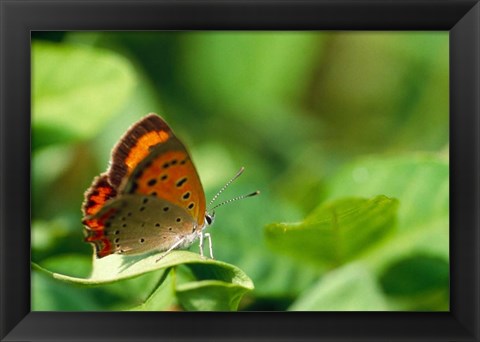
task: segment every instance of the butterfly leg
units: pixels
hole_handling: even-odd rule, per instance
[[[205,238],[207,238],[209,242],[209,250],[211,259],[214,259],[213,254],[213,250],[211,237],[210,233],[205,233]]]
[[[185,237],[179,240],[175,243],[166,251],[156,260],[156,262],[160,261],[162,259],[168,254],[182,243],[186,238]]]
[[[203,243],[204,235],[205,234],[201,233],[199,235],[199,248],[201,257],[204,257],[203,247]]]
[[[202,258],[204,258],[204,254],[203,247],[204,238],[207,238],[209,243],[209,246],[210,258],[213,259],[213,250],[212,246],[211,235],[208,233],[203,233],[199,234],[199,236],[200,241],[199,244],[200,254]]]

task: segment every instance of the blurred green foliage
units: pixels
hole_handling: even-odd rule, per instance
[[[344,199],[331,204],[323,204],[302,222],[293,224],[271,224],[266,227],[266,237],[273,248],[317,265],[329,267],[337,267],[347,262],[358,258],[358,255],[380,240],[394,228],[397,214],[397,202],[382,195],[370,200],[360,199]]]
[[[449,309],[449,143],[448,32],[33,32],[32,37],[32,251],[32,310],[371,310],[445,311]],[[247,172],[221,196],[226,199],[258,189],[262,195],[218,209],[212,233],[216,261],[204,260],[190,252],[176,252],[157,265],[154,255],[130,259],[129,263],[116,255],[92,262],[92,247],[83,242],[80,206],[92,178],[107,168],[111,148],[130,125],[151,111],[160,114],[188,147],[199,172],[208,199],[243,165]]]

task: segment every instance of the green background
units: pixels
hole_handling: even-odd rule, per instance
[[[33,32],[32,37],[32,262],[32,310],[290,310],[365,311],[369,310],[444,311],[449,310],[449,143],[448,32]],[[117,268],[112,262],[97,266],[89,283],[78,279],[90,276],[92,268],[92,247],[84,241],[80,210],[84,192],[94,177],[107,169],[111,149],[129,126],[151,111],[160,114],[187,146],[196,165],[208,199],[243,165],[247,170],[220,198],[227,199],[259,189],[262,195],[218,208],[215,224],[210,228],[217,262],[203,261],[188,253],[175,253],[172,260],[153,269],[139,258],[137,273],[112,272],[110,280],[90,283]],[[79,278],[69,281],[50,272]],[[199,251],[196,243],[189,250]]]

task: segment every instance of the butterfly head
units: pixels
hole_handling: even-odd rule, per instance
[[[208,227],[212,225],[214,221],[215,217],[215,212],[209,213],[207,212],[205,215],[205,227]]]

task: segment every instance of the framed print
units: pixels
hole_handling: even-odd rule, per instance
[[[1,340],[253,340],[478,340],[479,273],[478,176],[480,9],[478,1],[384,2],[294,2],[42,1],[1,1],[1,138],[1,243]]]

